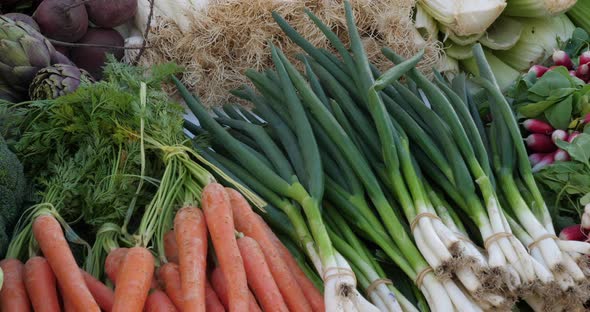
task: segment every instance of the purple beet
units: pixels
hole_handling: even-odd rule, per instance
[[[42,33],[49,38],[60,41],[71,42],[75,42],[81,39],[85,34],[88,28],[88,15],[85,6],[78,1],[82,0],[44,0],[38,7],[33,15],[33,17],[39,25]]]
[[[40,30],[39,26],[35,20],[30,16],[25,14],[19,13],[8,13],[3,15],[17,22],[19,21],[27,24],[36,30],[40,32]]]
[[[94,78],[98,80],[102,79],[103,67],[106,61],[106,54],[113,54],[117,60],[121,60],[125,54],[123,49],[108,48],[88,47],[74,47],[70,53],[70,59],[79,67],[88,71]],[[117,47],[124,47],[124,39],[116,30],[107,28],[90,28],[86,34],[78,43],[87,44],[95,44],[112,46]]]
[[[93,0],[86,2],[86,7],[90,21],[100,27],[109,28],[113,28],[121,25],[133,18],[137,10],[137,0],[120,0],[116,1],[108,0]]]

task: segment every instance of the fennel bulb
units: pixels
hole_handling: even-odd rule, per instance
[[[436,20],[447,28],[457,36],[465,36],[483,33],[500,15],[506,6],[506,0],[420,0],[419,2],[428,13]]]
[[[507,0],[507,6],[504,13],[509,16],[528,17],[548,17],[558,15],[567,11],[576,4],[577,0]],[[588,0],[583,0],[582,2]]]

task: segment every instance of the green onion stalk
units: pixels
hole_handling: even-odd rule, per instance
[[[293,166],[289,159],[264,131],[252,131],[256,125],[246,127],[228,120],[219,120],[232,124],[257,139],[251,141],[252,147],[236,139],[215,119],[207,111],[197,98],[192,96],[179,81],[175,80],[177,87],[191,110],[195,115],[204,129],[227,151],[226,155],[236,159],[236,163],[261,184],[260,188],[269,194],[273,205],[282,210],[289,218],[297,234],[299,242],[315,266],[317,271],[324,278],[324,293],[326,309],[332,311],[338,311],[351,308],[361,311],[379,311],[376,307],[362,297],[356,288],[356,280],[349,264],[334,248],[321,215],[321,206],[324,190],[323,170],[317,145],[306,114],[296,92],[295,86],[285,67],[285,63],[279,51],[273,47],[272,52],[280,88],[272,91],[284,93],[283,98],[288,108],[291,126],[283,129],[291,134],[284,143],[292,144],[298,151]],[[237,176],[248,183],[247,176]],[[254,191],[259,192],[254,185],[248,184]]]
[[[513,216],[512,227],[518,229],[517,234],[522,241],[527,243],[533,259],[540,264],[533,267],[548,270],[553,274],[554,280],[566,294],[574,293],[578,304],[582,305],[588,298],[588,267],[585,261],[576,261],[588,254],[590,245],[585,242],[561,241],[556,236],[547,207],[534,180],[524,145],[521,139],[517,138],[519,131],[514,114],[509,104],[500,91],[483,53],[481,46],[477,45],[472,48],[479,67],[480,75],[475,81],[483,87],[487,93],[493,118],[490,128],[489,135],[494,155],[494,166],[498,180],[498,188],[509,204],[509,212]],[[524,198],[529,196],[533,201]]]
[[[336,76],[349,78],[339,79],[337,84],[333,81],[327,80],[328,88],[336,89],[339,82],[343,85],[342,90],[337,90],[333,92],[333,96],[338,99],[340,104],[347,109],[347,103],[355,100],[347,99],[341,95],[352,91],[356,96],[358,102],[363,102],[364,93],[367,89],[360,88],[360,92],[353,92],[358,88],[353,84],[360,84],[358,77],[363,77],[363,75],[358,75],[356,69],[356,65],[347,51],[334,35],[324,26],[323,29],[338,51],[343,51],[341,56],[345,60],[349,59],[349,62],[338,66],[324,54],[316,52],[317,50],[297,34],[279,16],[275,16],[281,26],[294,41],[299,44],[302,48],[319,62],[322,62],[325,67],[324,72],[330,71],[334,72]],[[408,218],[411,222],[418,214],[427,212],[433,215],[436,213],[429,202],[427,196],[424,195],[424,190],[416,176],[412,167],[407,146],[401,150],[404,165],[393,170],[394,174],[390,174],[392,180],[397,181],[388,185],[393,184],[396,191]],[[432,225],[432,221],[427,218],[421,218],[419,223],[426,223],[429,227],[424,230],[429,233],[427,237],[431,238],[432,236],[439,237],[437,230],[443,238],[437,242],[432,240],[426,241],[417,239],[421,245],[419,245],[423,254],[433,267],[439,267],[444,261],[452,258],[451,254],[447,249],[455,244],[472,245],[464,248],[452,248],[456,250],[467,250],[472,254],[474,258],[485,264],[485,259],[477,249],[471,244],[467,244],[464,240],[460,240],[452,231],[448,230],[444,224],[437,220],[433,223],[437,226]],[[466,284],[471,286],[471,290],[481,292],[481,284],[475,275],[462,269],[462,278],[466,280]],[[395,149],[384,152],[386,158],[392,159],[397,157]],[[387,127],[382,125],[381,133],[388,133],[397,129]],[[392,76],[399,75],[404,72],[397,68],[396,70],[387,74]],[[366,132],[366,129],[373,127],[364,127],[360,121],[357,121],[359,128]],[[500,302],[507,303],[499,296],[494,300],[496,305]],[[358,119],[358,115],[354,112],[350,114],[351,120]],[[385,88],[388,84],[381,81],[377,88]],[[310,17],[322,28],[322,24],[314,17],[310,13]],[[362,55],[362,45],[360,49],[354,52],[355,56]],[[344,72],[347,67],[353,71],[349,76]],[[370,144],[372,141],[370,135],[363,138]],[[431,252],[432,245],[434,245],[439,254]],[[386,142],[382,145],[395,147],[397,145]],[[316,71],[318,75],[326,77],[328,75],[320,73],[321,69]],[[384,116],[383,111],[377,111],[376,116]],[[406,175],[406,181],[400,178],[403,171]],[[405,182],[410,186],[410,193],[405,188]],[[311,63],[314,70],[321,66]],[[405,66],[409,68],[416,63],[407,63]],[[394,159],[390,163],[399,166]],[[419,209],[412,208],[415,204]],[[349,22],[352,18],[349,13]],[[414,61],[416,62],[419,57],[418,55]],[[440,157],[434,158],[440,161]],[[422,233],[418,233],[422,237],[424,237]],[[350,107],[347,112],[351,112]],[[400,142],[395,142],[401,146]],[[420,224],[416,228],[420,229]],[[441,242],[444,238],[445,242]]]

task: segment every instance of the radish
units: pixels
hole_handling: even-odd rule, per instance
[[[553,164],[555,160],[555,153],[550,153],[546,155],[545,156],[541,161],[534,166],[533,165],[532,172],[537,172],[549,165]]]
[[[582,64],[577,68],[575,72],[575,76],[579,78],[584,81],[588,81],[590,78],[590,64]]]
[[[530,150],[534,152],[543,152],[541,153],[551,152],[555,151],[557,148],[552,140],[548,135],[533,133],[528,136],[525,141]]]
[[[550,69],[546,67],[541,65],[535,65],[530,68],[529,73],[532,72],[534,72],[535,73],[537,78],[539,78],[543,76],[543,75]]]
[[[559,129],[557,130],[555,130],[551,135],[551,140],[554,142],[558,141],[556,140],[567,141],[568,135],[566,131]]]
[[[88,28],[88,17],[86,9],[83,5],[77,5],[76,0],[43,0],[34,13],[33,17],[40,27],[41,31],[46,37],[60,41],[71,42],[76,42],[84,36]]]
[[[568,143],[572,143],[575,138],[579,135],[580,135],[580,132],[579,131],[575,131],[571,133],[568,137]]]
[[[528,119],[523,122],[523,127],[528,131],[534,133],[546,134],[547,135],[551,134],[554,130],[554,128],[549,124],[543,121],[535,119]]]
[[[572,225],[565,228],[560,232],[559,237],[561,240],[565,240],[584,241],[587,239],[587,232],[583,230],[582,226],[578,224],[576,225]]]
[[[590,121],[590,113],[589,113],[587,114],[586,114],[583,120],[584,125],[585,123],[589,123]]]
[[[554,64],[558,66],[564,66],[569,69],[573,69],[573,63],[572,61],[565,51],[557,50],[553,53],[552,57]]]
[[[555,155],[554,157],[555,161],[568,161],[570,160],[570,156],[565,150],[559,149],[556,152],[555,150]]]
[[[587,64],[590,63],[590,50],[582,53],[579,58],[579,65]]]
[[[138,0],[120,0],[116,1],[108,0],[91,0],[86,2],[86,6],[89,18],[91,22],[100,27],[113,28],[121,25],[132,19],[136,15],[138,4]]]
[[[586,232],[590,231],[590,204],[586,204],[584,210],[584,212],[581,219],[581,223],[582,229]]]
[[[548,154],[542,153],[536,153],[529,155],[529,157],[528,158],[531,165],[531,166],[535,166],[537,164],[542,161],[542,159]]]
[[[102,75],[103,67],[106,61],[106,57],[107,53],[113,54],[117,60],[121,60],[124,55],[124,50],[120,49],[114,49],[81,46],[73,48],[70,52],[71,60],[79,67],[88,71],[94,78],[98,80],[102,79]],[[87,33],[78,43],[91,44],[97,44],[118,47],[124,47],[124,39],[118,32],[112,29],[104,28],[90,28]]]
[[[572,77],[577,77],[577,74],[575,70],[569,70],[569,75]]]

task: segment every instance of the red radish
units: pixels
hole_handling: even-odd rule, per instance
[[[549,165],[553,164],[555,160],[555,153],[549,153],[537,164],[532,168],[532,169],[533,172],[537,172]]]
[[[575,131],[570,134],[569,135],[567,141],[569,143],[573,142],[573,141],[576,137],[580,135],[580,132],[579,131]]]
[[[566,141],[567,141],[568,137],[568,135],[566,131],[560,129],[556,129],[551,135],[551,139],[553,142],[557,142],[557,140]]]
[[[573,69],[573,62],[565,51],[557,50],[553,53],[552,57],[554,64],[558,66],[564,66],[569,69]]]
[[[570,155],[565,151],[561,149],[558,149],[555,153],[555,157],[554,155],[555,161],[569,161],[570,159]]]
[[[88,17],[86,9],[84,5],[74,5],[79,2],[76,0],[44,0],[37,8],[33,15],[33,17],[38,24],[43,34],[49,38],[61,41],[71,42],[75,42],[81,39],[85,34],[88,28]]]
[[[578,78],[577,74],[575,70],[569,70],[569,74],[571,77],[575,77]]]
[[[579,58],[579,65],[587,64],[590,63],[590,50],[582,53]]]
[[[543,121],[536,119],[528,119],[523,122],[523,127],[528,131],[532,133],[537,133],[549,135],[550,134],[554,131],[554,128],[549,124]]]
[[[585,124],[590,122],[590,113],[589,113],[587,114],[586,114],[583,120],[584,125]]]
[[[137,10],[138,4],[138,0],[120,0],[116,1],[108,0],[93,0],[86,3],[86,7],[90,21],[100,27],[113,28],[119,26],[132,19],[135,15]]]
[[[539,78],[543,76],[543,75],[550,69],[546,67],[541,65],[535,65],[530,68],[529,73],[532,72],[534,72],[535,73],[537,78]]]
[[[581,226],[582,225],[575,225],[569,226],[561,230],[559,237],[562,240],[564,240],[585,241],[587,238],[587,233],[584,232]]]
[[[576,70],[576,77],[585,81],[588,81],[590,78],[590,64],[581,64]]]
[[[531,166],[535,166],[537,164],[542,161],[542,159],[548,154],[542,153],[535,153],[530,155],[529,156],[529,161],[531,164]]]
[[[540,152],[544,153],[553,151],[557,148],[552,140],[550,136],[542,134],[537,133],[533,133],[528,136],[525,141],[530,150],[534,152]]]

